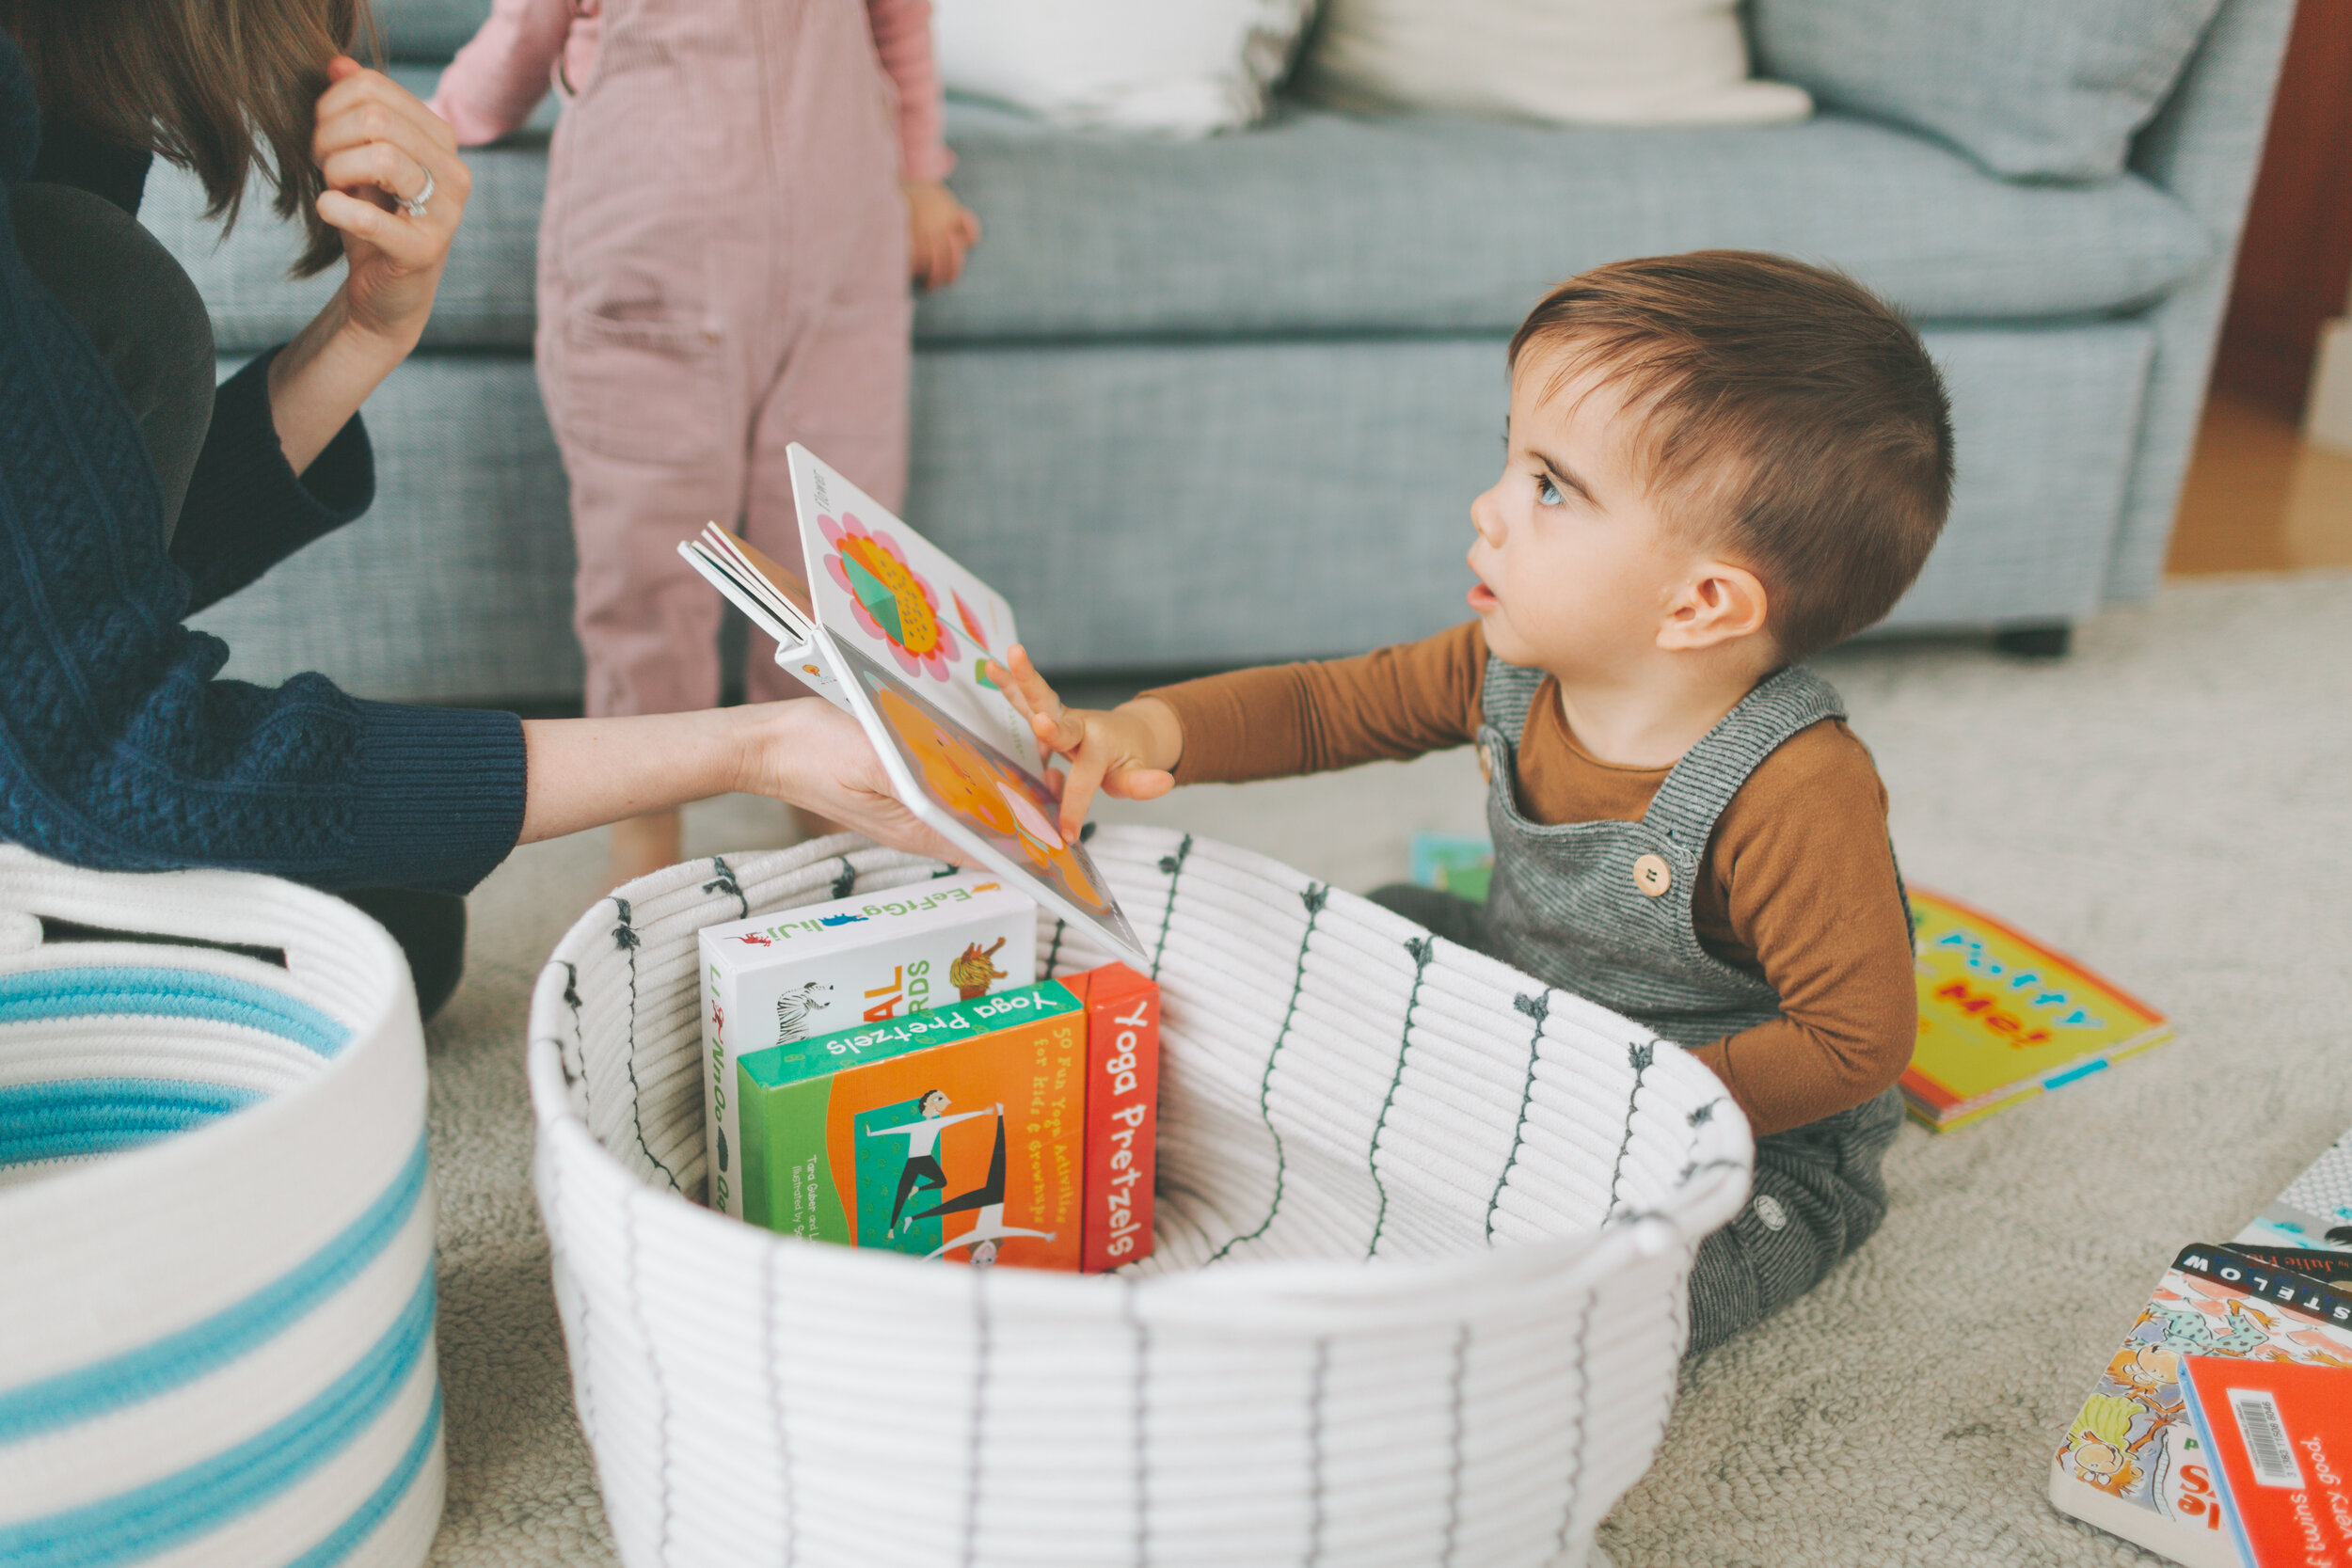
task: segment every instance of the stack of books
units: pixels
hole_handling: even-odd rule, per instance
[[[2191,1568],[2322,1568],[2352,1564],[2352,1132],[2326,1151],[2229,1243],[2183,1248],[2098,1377],[2053,1458],[2048,1491],[2057,1508]]]
[[[712,1205],[749,1223],[805,1239],[973,1263],[1098,1273],[1136,1261],[1151,1253],[1157,1102],[1158,987],[1124,963],[1034,984],[1036,906],[985,877],[961,876],[712,927],[701,933]]]

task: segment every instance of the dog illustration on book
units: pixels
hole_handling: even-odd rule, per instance
[[[1007,1173],[1007,1145],[1006,1131],[1000,1104],[989,1177],[983,1186],[939,1204],[933,1209],[913,1216],[915,1222],[950,1213],[978,1211],[973,1227],[926,1256],[936,1259],[948,1252],[967,1247],[972,1249],[969,1260],[975,1268],[993,1265],[1002,1241],[1014,1238],[1030,1238],[1051,1242],[1057,1233],[1009,1227],[1004,1223]]]
[[[919,1096],[920,1118],[886,1128],[866,1128],[866,1136],[904,1136],[907,1141],[907,1158],[898,1181],[888,1231],[897,1234],[906,1204],[919,1184],[936,1193],[946,1190],[946,1178],[937,1153],[940,1135],[948,1126],[992,1113],[986,1109],[951,1116],[945,1114],[951,1102],[945,1091],[933,1088]],[[1003,1140],[1001,1103],[993,1108],[998,1119],[998,1142],[1000,1162]]]
[[[958,989],[961,1000],[968,1002],[986,994],[993,981],[1008,977],[1006,972],[994,967],[993,958],[1007,943],[1007,938],[999,937],[992,946],[984,950],[976,942],[969,944],[949,968],[949,979]]]

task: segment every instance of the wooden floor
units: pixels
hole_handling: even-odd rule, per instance
[[[2312,446],[2282,414],[2234,394],[2217,390],[2208,403],[2184,490],[2166,570],[2175,575],[2287,570],[2352,565],[2352,454]]]

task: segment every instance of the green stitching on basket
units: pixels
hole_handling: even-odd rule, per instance
[[[1303,988],[1304,968],[1310,941],[1328,897],[1328,886],[1313,882],[1299,895],[1309,913],[1295,966],[1294,986],[1284,1018],[1269,1052],[1261,1076],[1260,1117],[1274,1141],[1276,1159],[1274,1189],[1267,1214],[1254,1230],[1232,1237],[1200,1266],[1206,1267],[1223,1259],[1236,1244],[1263,1237],[1278,1214],[1282,1198],[1286,1173],[1286,1156],[1283,1142],[1270,1114],[1270,1082],[1276,1060],[1290,1033]]]
[[[1439,1561],[1439,1568],[1452,1568],[1457,1544],[1464,1465],[1464,1382],[1472,1325],[1466,1322],[1459,1326],[1455,1342],[1449,1394],[1451,1426],[1448,1501],[1443,1550]]]
[[[1577,1378],[1576,1421],[1570,1449],[1571,1469],[1567,1478],[1566,1497],[1561,1521],[1555,1539],[1555,1556],[1565,1552],[1577,1506],[1581,1499],[1581,1482],[1589,1412],[1590,1386],[1588,1360],[1588,1334],[1594,1298],[1594,1289],[1588,1286],[1583,1294],[1575,1338],[1575,1363]]]
[[[1136,1513],[1134,1561],[1140,1568],[1150,1562],[1149,1424],[1149,1360],[1151,1346],[1150,1327],[1136,1309],[1136,1291],[1134,1275],[1123,1275],[1126,1287],[1122,1301],[1122,1315],[1132,1327],[1136,1339],[1135,1411],[1136,1415],[1135,1475]]]
[[[781,1464],[780,1481],[784,1506],[784,1565],[788,1568],[798,1560],[798,1499],[789,1436],[787,1428],[780,1375],[781,1350],[776,1332],[777,1310],[775,1275],[779,1253],[772,1250],[763,1259],[761,1269],[762,1354],[771,1429],[775,1438]]]
[[[970,1434],[968,1440],[967,1489],[961,1560],[963,1568],[971,1568],[977,1560],[977,1541],[985,1434],[986,1401],[992,1349],[987,1300],[987,1281],[992,1271],[985,1268],[969,1269],[974,1287],[975,1349]]]
[[[1702,1162],[1696,1157],[1702,1135],[1696,1130],[1711,1121],[1716,1107],[1725,1102],[1722,1098],[1703,1103],[1689,1113],[1685,1122],[1692,1131],[1689,1155],[1677,1180],[1677,1185],[1686,1184],[1703,1171],[1740,1166],[1740,1161],[1721,1157]]]
[[[642,1091],[635,1069],[637,1048],[635,1035],[638,1008],[638,983],[636,956],[641,941],[631,923],[631,912],[628,901],[613,896],[621,921],[612,933],[616,945],[627,955],[629,974],[629,1006],[628,1024],[628,1047],[625,1061],[631,1088],[631,1112],[636,1142],[648,1162],[666,1178],[675,1191],[683,1193],[676,1177],[650,1149],[644,1131],[642,1112]]]
[[[1604,1224],[1615,1217],[1623,1165],[1630,1146],[1639,1094],[1646,1071],[1655,1057],[1655,1045],[1650,1043],[1637,1043],[1629,1046],[1629,1060],[1636,1077],[1628,1100],[1623,1139],[1613,1167],[1608,1208],[1604,1215]]]
[[[1367,1259],[1375,1256],[1384,1227],[1389,1196],[1377,1167],[1377,1154],[1387,1117],[1397,1095],[1409,1046],[1412,1017],[1435,944],[1435,938],[1408,938],[1404,945],[1416,963],[1415,978],[1407,1001],[1395,1070],[1375,1128],[1368,1154],[1368,1164],[1379,1198],[1375,1223],[1366,1255]]]
[[[1161,928],[1152,958],[1151,976],[1155,982],[1159,976],[1162,959],[1170,927],[1179,879],[1194,842],[1191,834],[1185,833],[1175,854],[1161,858],[1158,863],[1159,870],[1170,879]]]
[[[582,1021],[582,1002],[578,991],[578,969],[571,961],[558,959],[566,974],[566,983],[562,995],[573,1017],[574,1039],[579,1048],[580,1069],[577,1081],[580,1086],[582,1104],[582,1123],[587,1124],[592,1107],[592,1099],[584,1044],[584,1026]],[[559,1064],[568,1082],[572,1081],[569,1065],[564,1059],[561,1037],[556,1040],[559,1053]]]
[[[652,1376],[656,1399],[655,1428],[659,1448],[656,1466],[659,1514],[658,1560],[668,1564],[675,1514],[672,1475],[671,1397],[661,1372],[660,1356],[648,1354],[644,1363]],[[628,1194],[620,1202],[625,1272],[628,1282],[628,1311],[640,1341],[650,1349],[653,1341],[644,1305],[642,1280],[643,1262],[638,1242],[635,1194]]]
[[[1324,1408],[1329,1352],[1329,1338],[1319,1336],[1314,1341],[1315,1356],[1311,1383],[1309,1445],[1311,1504],[1309,1547],[1304,1568],[1319,1568],[1322,1560],[1323,1539],[1326,1520],[1325,1497]]]
[[[739,885],[735,874],[722,856],[712,856],[715,879],[701,885],[701,890],[706,895],[721,891],[738,899],[741,918],[748,919],[751,913],[747,898]]]
[[[1518,994],[1514,996],[1514,1007],[1534,1020],[1534,1028],[1530,1039],[1528,1064],[1511,1149],[1494,1188],[1485,1217],[1485,1238],[1491,1245],[1494,1229],[1494,1219],[1500,1200],[1523,1143],[1543,1031],[1549,1009],[1549,992],[1539,992],[1533,995]]]

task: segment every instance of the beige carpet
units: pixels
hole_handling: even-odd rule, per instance
[[[1806,1301],[1691,1370],[1660,1461],[1601,1535],[1619,1568],[1961,1563],[2106,1564],[2153,1560],[2049,1509],[2042,1492],[2049,1451],[2096,1369],[2179,1243],[2228,1235],[2352,1118],[2352,575],[2199,584],[2085,627],[2069,660],[2027,665],[1964,644],[1872,644],[1825,660],[1888,780],[1906,873],[2013,917],[2172,1013],[2183,1037],[2149,1055],[1953,1135],[1906,1129],[1889,1160],[1894,1209],[1882,1233]],[[595,895],[604,845],[594,835],[518,852],[476,895],[470,979],[431,1033],[451,1497],[434,1563],[480,1568],[612,1561],[569,1394],[528,1173],[529,1128],[520,1068],[526,997],[539,959]],[[1400,876],[1412,832],[1479,826],[1476,768],[1459,754],[1315,781],[1196,790],[1150,810],[1115,809],[1251,846],[1358,889]],[[781,843],[782,813],[759,801],[722,801],[691,816],[689,848],[698,853]]]

